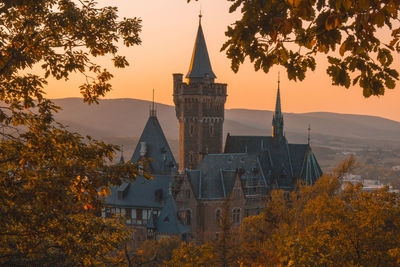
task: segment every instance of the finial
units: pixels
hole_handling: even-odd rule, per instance
[[[280,86],[280,73],[278,70],[278,89]]]
[[[155,91],[153,88],[152,103],[150,110],[150,115],[151,117],[155,117],[156,115],[155,102],[154,98],[155,100],[154,93],[155,95]]]
[[[309,123],[308,128],[308,145],[310,145],[310,138],[311,140],[310,136],[311,128]]]
[[[199,24],[201,24],[202,12],[202,6],[200,2],[200,6],[199,17]]]

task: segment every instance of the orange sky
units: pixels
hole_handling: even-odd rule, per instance
[[[395,89],[387,92],[384,97],[372,97],[366,100],[362,95],[362,90],[358,87],[352,87],[348,89],[331,85],[330,79],[326,73],[325,60],[323,55],[318,58],[317,69],[314,73],[308,73],[307,78],[302,82],[289,81],[283,69],[275,67],[267,74],[260,72],[255,72],[253,66],[248,63],[242,66],[237,74],[233,73],[230,68],[230,61],[226,58],[225,53],[219,51],[226,38],[224,33],[228,24],[232,23],[238,15],[228,13],[229,2],[222,0],[202,0],[203,19],[202,24],[214,73],[218,76],[216,82],[228,83],[228,96],[226,108],[240,108],[273,110],[275,102],[277,81],[277,73],[281,70],[281,94],[283,111],[297,113],[319,111],[374,115],[400,121],[400,81]],[[186,3],[186,0],[154,0],[150,1],[136,0],[124,0],[114,1],[98,0],[100,5],[111,5],[119,7],[119,13],[121,17],[139,17],[143,19],[142,46],[121,49],[121,53],[127,56],[128,60],[131,64],[128,68],[118,70],[108,67],[114,73],[113,86],[113,91],[108,94],[106,98],[133,98],[151,100],[152,88],[156,88],[156,101],[167,104],[173,104],[172,93],[172,73],[187,73],[191,56],[198,24],[199,2]],[[82,76],[76,75],[69,82],[59,81],[50,81],[47,91],[49,97],[53,98],[74,97],[80,96],[78,86],[85,81]],[[395,58],[396,67],[400,70],[400,55]],[[109,60],[101,59],[100,63],[106,66],[111,65]]]

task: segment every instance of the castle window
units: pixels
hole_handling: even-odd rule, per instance
[[[209,128],[209,132],[210,136],[213,136],[214,134],[214,125],[212,124],[210,124]]]
[[[111,208],[105,208],[105,218],[109,218],[113,215],[112,214]]]
[[[216,211],[216,223],[219,224],[221,220],[221,211],[222,210],[218,209]]]
[[[136,224],[136,209],[132,209],[131,212],[132,224]]]
[[[131,217],[132,219],[132,209],[130,208],[126,208],[126,214],[125,212],[126,220],[126,224],[131,224],[132,220]]]
[[[236,224],[240,224],[240,210],[241,212],[240,208],[234,208],[232,214],[233,223]]]
[[[137,209],[136,212],[136,220],[137,224],[142,224],[143,215],[142,210],[143,209]]]
[[[143,210],[142,215],[143,220],[143,224],[147,224],[148,217],[150,217],[147,215],[150,215],[150,211],[149,213],[148,210]]]
[[[193,154],[191,151],[189,154],[189,162],[192,163],[193,163]]]
[[[189,131],[190,136],[193,136],[194,132],[194,125],[192,124],[190,124]]]
[[[185,195],[186,199],[189,199],[190,197],[190,190],[188,189],[185,190]]]
[[[185,217],[186,221],[186,225],[191,225],[191,210],[187,210],[186,213],[186,217],[185,215],[186,219]]]
[[[241,195],[240,188],[235,188],[234,191],[234,198],[236,199],[240,198]]]

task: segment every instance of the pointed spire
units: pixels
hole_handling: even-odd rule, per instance
[[[283,117],[281,108],[280,91],[280,75],[278,72],[278,86],[276,103],[275,112],[273,116],[272,126],[272,133],[273,137],[277,137],[279,138],[284,136],[283,127],[284,123],[283,121]]]
[[[190,65],[189,70],[186,76],[190,81],[198,81],[199,79],[208,78],[212,79],[216,78],[216,77],[212,69],[203,32],[201,22],[202,15],[200,11],[199,19],[199,23],[198,30],[192,56]]]
[[[308,128],[308,145],[310,145],[311,135],[311,128],[309,123]]]
[[[150,117],[156,117],[156,110],[155,105],[154,94],[155,90],[153,89],[152,104],[151,103],[150,113]]]

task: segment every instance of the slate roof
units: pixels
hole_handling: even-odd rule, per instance
[[[276,116],[282,116],[281,106],[280,93],[280,89],[279,84],[280,82],[278,81],[277,99],[276,100],[275,115]]]
[[[156,208],[161,209],[162,207],[162,200],[165,200],[168,193],[169,184],[172,182],[172,175],[154,175],[154,179],[150,180],[139,175],[133,183],[124,182],[119,186],[111,187],[111,194],[109,194],[104,203],[109,206],[128,207]]]
[[[165,204],[160,214],[157,219],[156,228],[156,232],[163,234],[181,234],[190,232],[190,227],[183,225],[179,218],[178,213],[178,209],[176,206],[175,202],[170,194],[168,194],[166,199]]]
[[[224,153],[238,153],[246,150],[248,153],[258,155],[265,177],[269,171],[275,175],[288,177],[288,179],[279,179],[275,181],[270,182],[281,188],[292,187],[295,179],[303,178],[312,183],[316,181],[322,174],[322,171],[313,153],[309,144],[289,144],[285,137],[279,138],[274,138],[270,136],[232,136],[228,134],[225,145]]]
[[[189,70],[185,78],[205,78],[207,74],[209,78],[216,78],[216,77],[212,69],[209,57],[205,40],[201,24],[201,15],[200,20],[194,48],[190,65]]]
[[[270,146],[268,145],[272,143],[272,136],[232,136],[228,133],[225,144],[224,153],[260,153],[265,147]]]
[[[144,142],[146,146],[147,153],[144,157],[153,159],[149,163],[152,174],[167,174],[171,172],[177,165],[174,157],[172,153],[169,145],[166,139],[160,124],[156,116],[150,116],[146,124],[132,157],[130,162],[137,163],[141,158],[140,150],[141,148],[141,143]]]
[[[216,199],[223,198],[232,192],[233,185],[236,177],[239,175],[245,195],[267,194],[271,188],[293,189],[296,185],[298,179],[302,179],[309,184],[313,183],[323,174],[309,144],[289,144],[284,136],[280,138],[274,138],[270,136],[232,136],[228,134],[225,145],[224,154],[210,154],[205,156],[196,169],[188,171],[188,175],[197,199]]]
[[[254,169],[259,169],[258,159],[256,155],[251,155],[247,153],[234,153],[230,154],[209,154],[205,156],[198,166],[197,170],[189,170],[188,175],[194,191],[194,193],[197,199],[219,199],[227,197],[232,191],[236,177],[240,173],[241,180],[244,180],[250,177],[258,179],[263,179],[261,173],[254,173]]]

